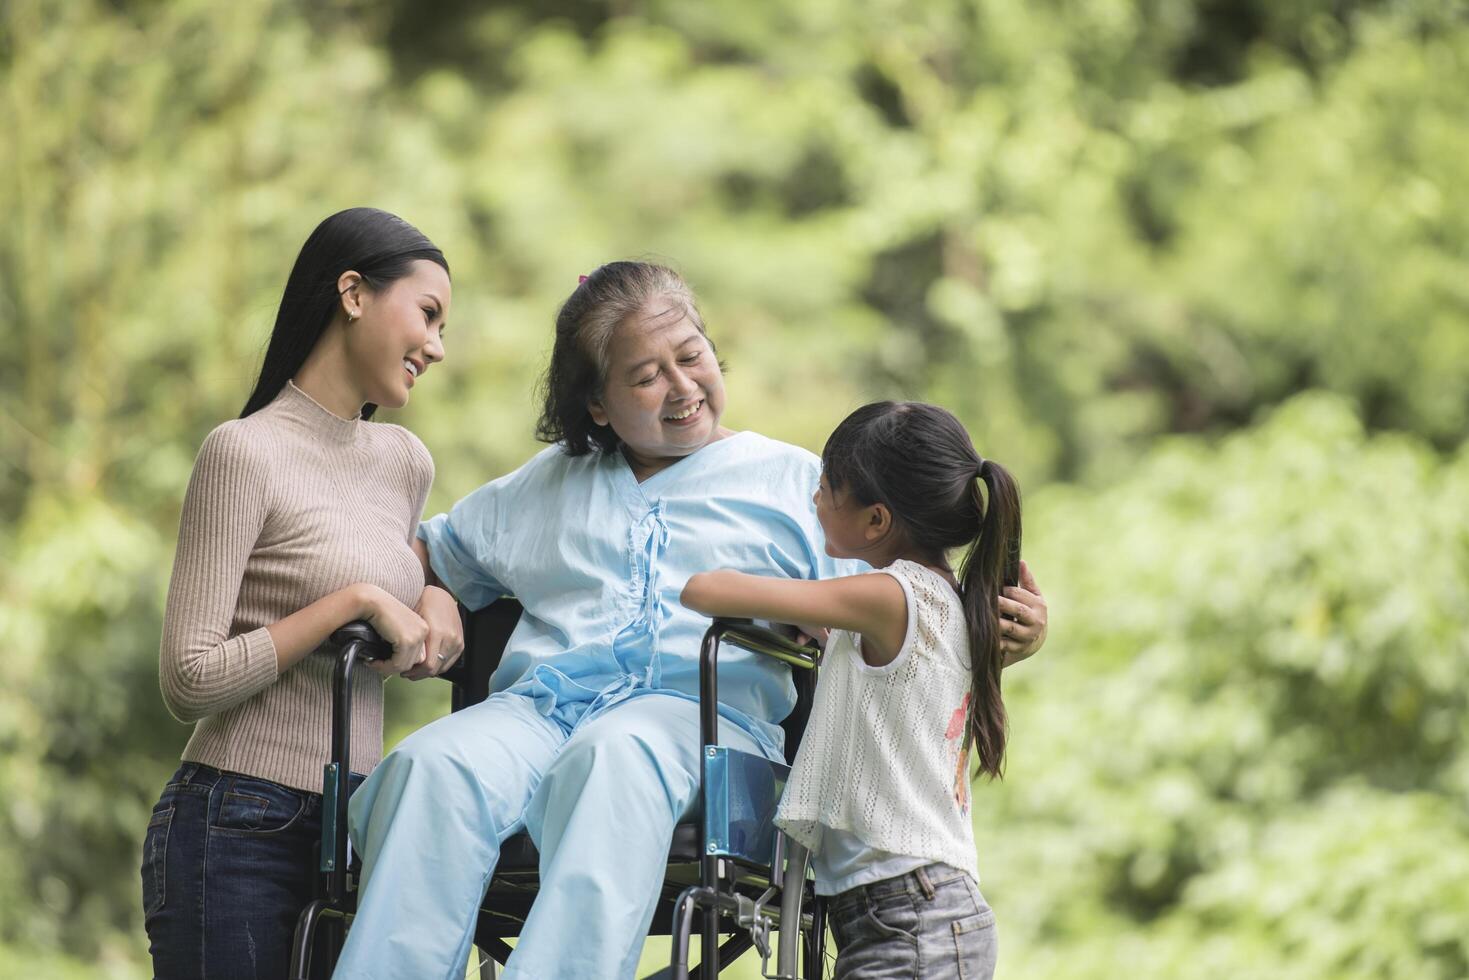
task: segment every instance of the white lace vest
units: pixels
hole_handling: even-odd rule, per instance
[[[907,634],[895,660],[878,669],[863,663],[856,634],[833,630],[822,664],[812,712],[775,822],[795,839],[815,850],[822,826],[854,834],[870,847],[896,854],[943,862],[978,876],[970,810],[968,758],[961,750],[971,687],[968,635],[961,601],[946,579],[917,563],[901,560],[872,574],[889,574],[901,584],[909,604]]]

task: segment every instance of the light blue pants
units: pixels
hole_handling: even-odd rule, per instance
[[[530,698],[506,693],[436,721],[410,736],[389,754],[351,799],[351,836],[364,861],[359,909],[334,976],[354,980],[461,979],[472,940],[477,909],[507,838],[526,828],[540,851],[541,887],[503,977],[543,980],[632,977],[656,904],[674,826],[697,799],[700,766],[698,703],[677,696],[645,691],[603,707],[591,701],[579,715],[562,705],[554,719],[541,715]],[[768,755],[751,735],[722,718],[719,740],[732,748]]]

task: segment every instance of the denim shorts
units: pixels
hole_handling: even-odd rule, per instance
[[[270,781],[187,762],[179,768],[154,807],[145,836],[141,871],[145,922],[156,979],[223,980],[286,977],[297,915],[313,899],[316,873],[314,850],[321,833],[321,795],[293,789]]]
[[[944,864],[932,864],[909,873],[848,890],[831,898],[828,915],[838,952],[835,980],[872,980],[876,978],[921,978],[925,980],[991,978],[997,962],[998,944],[994,915],[969,874]]]

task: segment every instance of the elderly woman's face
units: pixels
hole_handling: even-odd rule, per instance
[[[723,378],[711,345],[677,303],[657,301],[618,327],[609,346],[607,374],[602,398],[588,405],[596,423],[610,426],[623,442],[635,465],[656,468],[693,452],[721,436],[719,422],[724,406]]]

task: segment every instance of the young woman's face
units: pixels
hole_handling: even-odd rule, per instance
[[[621,440],[635,465],[658,465],[686,456],[718,438],[725,397],[722,374],[710,343],[677,303],[659,300],[618,327],[609,346],[607,371],[602,398],[589,403],[590,414],[598,424],[609,425]]]
[[[364,400],[390,409],[408,404],[410,390],[430,364],[443,360],[442,333],[449,310],[452,289],[448,275],[437,263],[427,260],[413,261],[409,274],[389,284],[379,293],[358,285],[352,290],[360,316],[346,327],[346,351],[349,371],[364,395]]]

